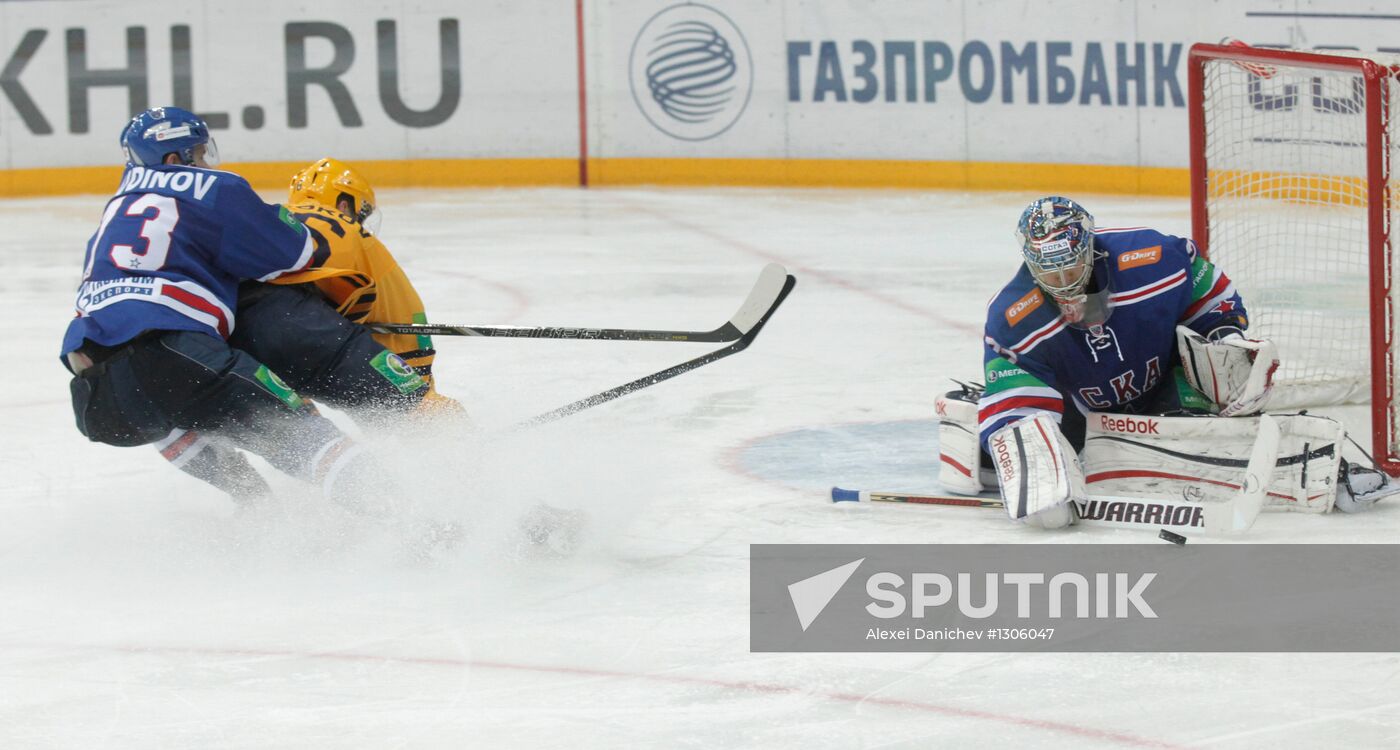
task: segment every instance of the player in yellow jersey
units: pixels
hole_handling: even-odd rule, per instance
[[[290,274],[275,281],[279,285],[312,283],[339,313],[352,323],[427,323],[423,302],[406,274],[376,234],[381,216],[372,186],[351,167],[335,159],[323,158],[293,176],[287,207],[307,226],[318,246],[329,253],[322,267],[309,272]],[[425,409],[461,409],[457,402],[437,394],[432,382],[432,364],[435,354],[430,337],[423,335],[373,334],[374,339],[405,362],[430,385],[423,404]]]
[[[431,378],[435,352],[428,336],[373,334],[358,324],[376,322],[427,322],[421,298],[384,244],[375,235],[379,217],[374,191],[366,180],[344,163],[326,158],[313,163],[292,177],[288,206],[311,234],[318,268],[311,272],[288,274],[275,285],[251,282],[240,287],[237,326],[230,339],[265,362],[299,393],[354,414],[418,415],[462,411],[457,401],[437,394]],[[165,457],[186,472],[219,487],[239,501],[267,494],[266,485],[240,452],[191,432],[177,431],[157,445]]]

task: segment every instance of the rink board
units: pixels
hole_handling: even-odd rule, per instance
[[[373,177],[386,185],[503,185],[618,184],[883,186],[1030,189],[1059,184],[1073,190],[1182,195],[1187,187],[1186,56],[1190,44],[1230,36],[1267,46],[1385,48],[1388,26],[1358,15],[1260,10],[1241,0],[1212,4],[1188,14],[1145,0],[1118,3],[1060,2],[1018,8],[1021,23],[1008,27],[1005,6],[960,0],[827,3],[811,0],[646,4],[618,0],[502,3],[419,2],[383,10],[354,5],[338,10],[333,21],[302,6],[255,0],[233,6],[211,0],[163,7],[156,19],[147,6],[90,0],[1,3],[0,196],[107,190],[120,123],[144,107],[175,102],[209,116],[227,158],[265,187],[282,183],[289,165],[327,154],[370,166]]]

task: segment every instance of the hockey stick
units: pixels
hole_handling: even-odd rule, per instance
[[[944,505],[964,507],[991,508],[997,509],[1006,507],[1001,499],[970,496],[897,493],[845,489],[832,486],[831,497],[833,503],[844,502],[882,502],[930,505]]]
[[[763,269],[750,293],[737,312],[725,323],[711,331],[660,330],[610,328],[503,326],[436,324],[366,323],[371,332],[385,334],[469,336],[624,341],[725,342],[730,342],[741,338],[769,308],[773,299],[780,293],[787,277],[786,269],[774,262]]]
[[[787,274],[781,266],[773,264],[764,269],[765,275],[774,269],[783,274],[784,282],[760,314],[745,324],[736,314],[736,320],[748,328],[740,328],[742,335],[737,341],[725,347],[658,372],[574,402],[524,421],[521,426],[545,424],[659,383],[742,351],[752,343],[768,320],[786,298],[796,284],[796,278]]]
[[[1086,501],[1076,501],[1079,516],[1077,523],[1083,525],[1138,529],[1164,528],[1189,532],[1193,530],[1215,534],[1219,533],[1219,514],[1213,512],[1209,504],[1172,500],[1103,496],[1092,496]],[[881,502],[999,509],[1004,508],[1004,501],[994,498],[859,491],[832,487],[832,502]]]
[[[1266,495],[1270,476],[1277,460],[1280,438],[1279,426],[1272,418],[1262,414],[1259,423],[1259,431],[1239,490],[1226,501],[1196,502],[1175,499],[1102,496],[1091,496],[1085,501],[1077,501],[1080,524],[1139,529],[1164,528],[1186,532],[1201,532],[1213,535],[1228,535],[1242,533],[1250,529],[1260,512]],[[831,502],[880,502],[984,508],[1005,508],[1001,499],[950,495],[934,495],[861,491],[832,487]]]
[[[1213,531],[1241,533],[1250,529],[1261,511],[1266,497],[1272,474],[1277,462],[1281,439],[1281,434],[1277,422],[1267,414],[1260,414],[1259,429],[1239,492],[1232,498],[1228,522],[1223,518],[1217,521]]]

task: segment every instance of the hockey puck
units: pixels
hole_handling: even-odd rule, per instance
[[[1159,532],[1159,538],[1178,545],[1184,545],[1187,541],[1186,537],[1166,529],[1161,529]]]

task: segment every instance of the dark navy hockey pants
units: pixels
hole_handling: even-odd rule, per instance
[[[237,446],[263,456],[278,469],[301,478],[312,479],[314,458],[343,437],[342,433],[262,363],[211,334],[187,331],[154,331],[116,347],[85,347],[96,363],[72,379],[71,392],[78,429],[91,440],[118,446],[142,445],[164,438],[176,428],[220,436]]]
[[[228,342],[269,366],[299,393],[336,408],[406,410],[416,407],[428,390],[427,384],[373,338],[368,330],[345,319],[310,285],[290,286],[245,282],[240,288],[235,328]]]

